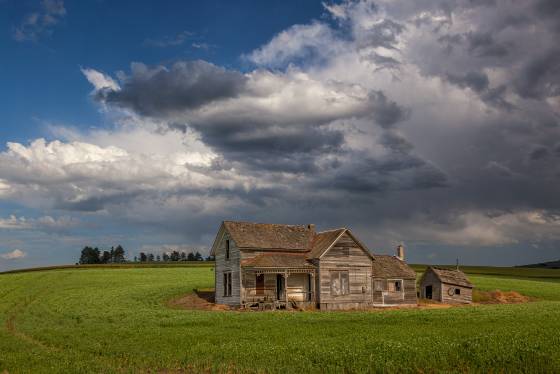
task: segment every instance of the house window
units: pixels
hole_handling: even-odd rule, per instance
[[[388,283],[388,291],[391,292],[401,292],[402,290],[402,280],[389,280]]]
[[[232,296],[232,273],[230,272],[226,272],[224,273],[223,274],[223,283],[224,289],[223,296],[226,297]]]
[[[336,296],[346,295],[350,293],[349,290],[349,271],[331,271],[331,295]]]
[[[226,240],[226,260],[229,260],[230,258],[230,241],[228,240]]]
[[[374,283],[374,290],[378,292],[379,292],[383,291],[385,287],[384,286],[384,281],[382,280],[375,280]]]

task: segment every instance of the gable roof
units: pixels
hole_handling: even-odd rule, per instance
[[[305,254],[295,253],[287,253],[271,253],[261,254],[249,259],[246,259],[241,262],[241,266],[246,267],[273,268],[273,267],[292,268],[313,268],[312,264],[308,262]]]
[[[254,223],[246,222],[224,221],[223,223],[226,229],[238,247],[244,249],[251,249],[300,251],[305,252],[309,251],[314,234],[314,230],[304,225],[292,225],[274,224]]]
[[[431,266],[427,269],[434,272],[434,273],[438,278],[441,282],[456,285],[472,288],[473,284],[469,281],[465,274],[461,270],[457,269],[440,268],[440,267]]]
[[[401,260],[394,256],[386,255],[373,255],[372,272],[373,278],[391,278],[416,279],[416,273],[414,270]]]
[[[331,247],[334,242],[347,230],[343,228],[339,228],[341,229],[337,229],[320,232],[315,235],[311,246],[311,250],[308,256],[310,258],[317,258],[321,256],[327,249]]]

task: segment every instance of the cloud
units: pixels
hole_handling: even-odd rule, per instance
[[[0,258],[7,260],[15,260],[24,258],[27,254],[24,251],[17,249],[14,250],[6,253],[0,254]]]
[[[127,107],[143,115],[157,116],[171,114],[178,110],[195,109],[215,100],[222,100],[238,96],[245,87],[246,79],[241,73],[225,69],[203,61],[187,61],[174,63],[170,68],[162,66],[150,68],[140,63],[133,63],[131,67],[131,76],[124,78],[121,90],[112,89],[99,92],[99,99],[110,104]]]
[[[26,15],[20,25],[15,28],[13,33],[13,37],[17,42],[30,41],[37,41],[42,35],[51,35],[53,31],[54,26],[58,24],[66,14],[66,11],[63,0],[42,0],[40,10]]]
[[[96,91],[98,91],[106,89],[114,91],[120,90],[120,87],[117,82],[107,75],[94,69],[86,68],[81,68],[82,73],[84,74],[86,78],[94,87]]]

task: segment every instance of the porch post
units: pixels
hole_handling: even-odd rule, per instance
[[[315,270],[313,270],[313,271],[309,273],[310,277],[310,281],[311,287],[310,291],[311,293],[310,301],[314,303],[315,303],[316,299],[316,295],[315,274]]]
[[[286,309],[291,309],[291,306],[289,305],[288,296],[288,278],[289,274],[287,270],[285,270],[284,275],[284,280],[285,284],[284,285],[285,297]]]

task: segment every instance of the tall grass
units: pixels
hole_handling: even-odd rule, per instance
[[[165,300],[196,288],[213,287],[212,268],[189,268],[169,268],[95,269],[86,271],[64,270],[0,275],[0,371],[41,373],[94,372],[132,372],[182,369],[237,372],[458,372],[560,372],[560,282],[556,279],[517,279],[500,276],[472,275],[471,279],[479,289],[515,290],[540,299],[536,302],[514,305],[496,305],[435,310],[416,309],[362,312],[217,312],[176,310],[165,307]]]

